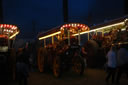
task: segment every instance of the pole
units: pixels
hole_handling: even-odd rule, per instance
[[[10,50],[10,39],[9,38],[10,34],[8,34],[8,47]]]
[[[104,29],[102,32],[102,37],[104,37]]]
[[[46,47],[46,40],[44,38],[44,47]]]
[[[80,41],[81,37],[80,39],[80,30],[78,30],[78,35],[79,33],[78,38],[78,44],[80,45],[81,42]]]
[[[60,38],[61,36],[61,40],[63,40],[63,37],[61,33]]]
[[[68,30],[68,44],[70,47],[70,30]]]
[[[97,35],[97,30],[96,32],[96,37]]]
[[[54,44],[54,36],[52,36],[52,44]]]
[[[89,39],[89,32],[88,34],[88,41]]]

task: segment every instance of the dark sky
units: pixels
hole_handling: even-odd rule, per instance
[[[63,24],[63,11],[62,0],[3,0],[4,14],[4,23],[13,24],[17,25],[20,29],[21,30],[20,37],[30,38],[34,37],[31,34],[36,31],[36,32],[40,32],[44,30],[47,30],[53,27]],[[124,15],[124,4],[123,0],[67,0],[70,2],[68,3],[69,9],[69,21],[72,22],[79,22],[87,24],[87,25],[91,23],[95,24],[105,21],[103,20],[108,20],[110,19],[119,17]],[[36,30],[33,29],[35,26]]]

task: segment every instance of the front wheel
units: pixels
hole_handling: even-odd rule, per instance
[[[85,74],[84,73],[85,68],[85,64],[84,59],[79,56],[75,56],[77,57],[74,57],[73,62],[73,70],[77,73],[81,75]]]
[[[54,58],[53,67],[53,73],[55,77],[60,77],[61,73],[61,63],[60,65],[61,61],[59,56],[57,56]]]

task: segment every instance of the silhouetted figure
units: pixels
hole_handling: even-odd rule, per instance
[[[29,60],[27,52],[24,48],[22,52],[18,54],[17,59],[16,66],[17,76],[19,84],[20,85],[27,85],[27,79],[29,75],[28,72],[29,74],[29,67],[28,69],[29,64]]]
[[[127,72],[128,75],[128,49],[125,47],[128,47],[128,45],[123,45],[123,43],[118,51],[117,56],[117,63],[118,67],[117,74],[116,83],[119,84],[120,82],[120,80],[122,73]]]
[[[85,65],[86,68],[87,66],[87,52],[86,52],[84,47],[82,47],[81,50],[81,56],[83,57]]]

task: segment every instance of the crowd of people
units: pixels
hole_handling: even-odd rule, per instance
[[[107,66],[106,72],[107,71],[106,81],[108,84],[111,77],[111,82],[113,83],[120,84],[120,80],[123,73],[126,73],[127,78],[128,76],[128,44],[122,44],[118,45],[112,45],[109,51],[106,56],[107,60],[106,66]]]

